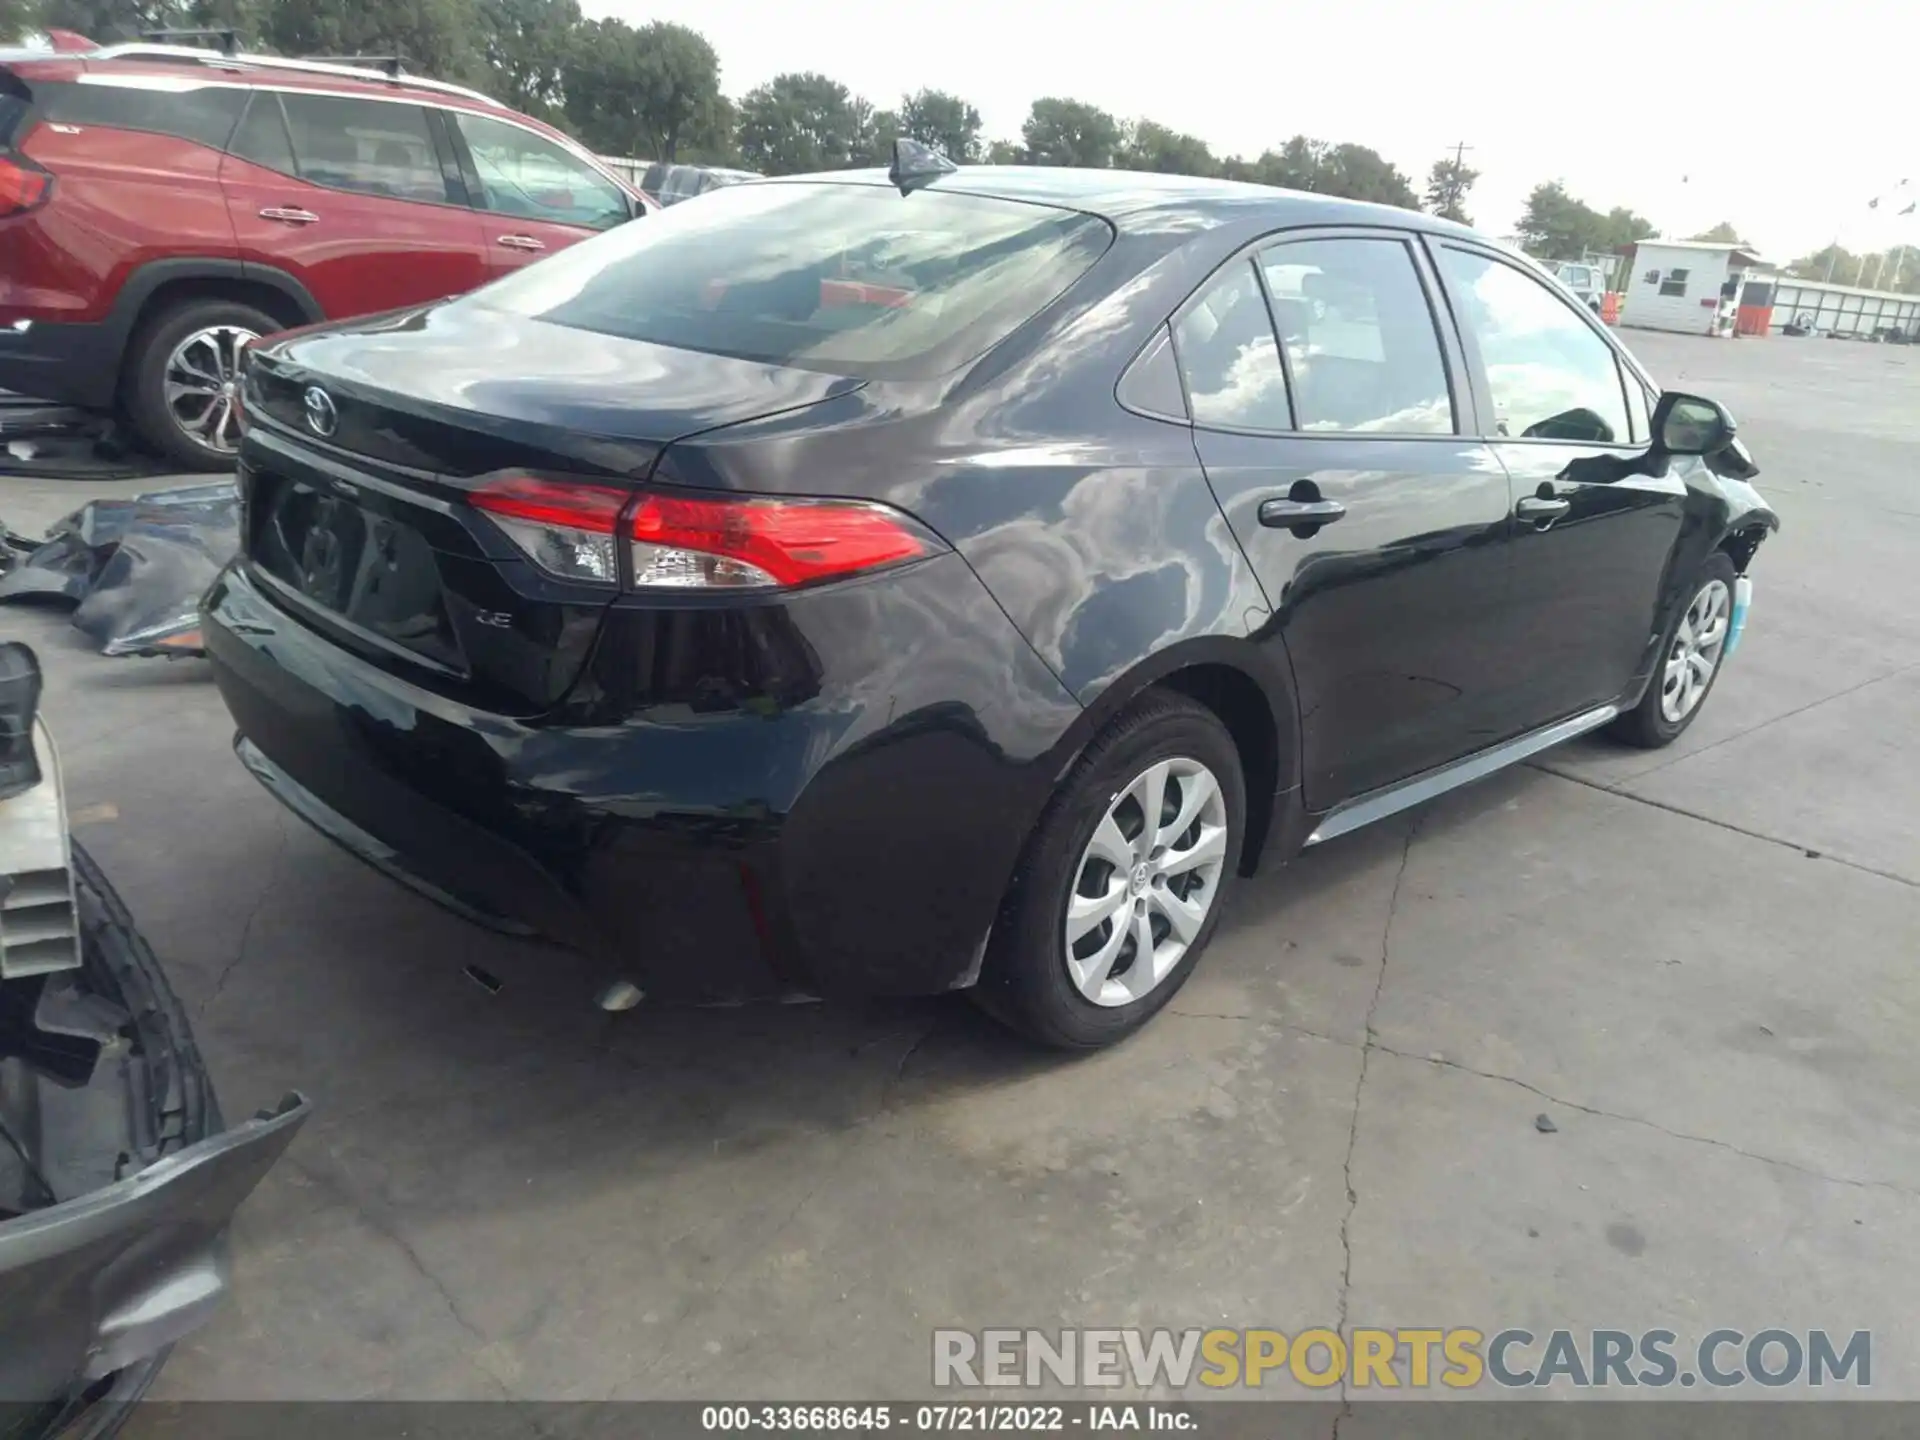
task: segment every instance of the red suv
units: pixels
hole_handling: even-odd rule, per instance
[[[126,44],[68,54],[0,50],[0,388],[100,411],[117,406],[155,449],[193,470],[230,467],[238,437],[234,379],[238,349],[260,335],[316,321],[404,307],[465,291],[654,207],[568,137],[464,88],[370,68],[151,44]]]

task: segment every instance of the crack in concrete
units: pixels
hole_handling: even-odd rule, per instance
[[[1631,802],[1641,804],[1750,838],[1795,851],[1808,858],[1816,858],[1907,887],[1920,889],[1920,880],[1883,870],[1824,851],[1817,851],[1799,842],[1753,830],[1731,822],[1677,805],[1529,761],[1527,767],[1540,773]]]
[[[1676,1140],[1723,1150],[1747,1159],[1799,1173],[1829,1183],[1860,1189],[1881,1189],[1920,1199],[1920,1189],[1889,1181],[1832,1174],[1801,1163],[1757,1152],[1718,1138],[1675,1130],[1647,1117],[1605,1109],[1564,1098],[1520,1078],[1484,1070],[1443,1057],[1412,1054],[1378,1041],[1372,1047],[1401,1059],[1451,1069],[1483,1079],[1515,1086],[1554,1104],[1581,1113],[1647,1128]]]
[[[882,1094],[875,1115],[886,1113],[891,1110],[894,1097],[903,1080],[907,1066],[914,1057],[942,1027],[942,1018],[936,1017],[903,1052],[896,1063],[893,1074]]]
[[[368,1228],[399,1251],[413,1271],[427,1282],[454,1323],[483,1350],[492,1343],[488,1336],[465,1314],[449,1288],[406,1237],[371,1208],[341,1179],[307,1164],[289,1151],[279,1162],[302,1176],[342,1203]],[[479,1369],[512,1401],[523,1398],[491,1367],[477,1355],[472,1358]]]
[[[209,992],[197,1009],[197,1015],[203,1018],[222,994],[232,976],[246,957],[255,923],[284,879],[288,839],[285,821],[281,819],[276,821],[278,844],[269,867],[268,879],[262,886],[246,918],[234,953],[221,970]]]
[[[1407,829],[1382,928],[1379,966],[1373,991],[1364,1018],[1364,1032],[1343,1166],[1346,1204],[1339,1226],[1342,1266],[1334,1333],[1345,1335],[1349,1317],[1353,1257],[1351,1223],[1357,1210],[1358,1198],[1353,1169],[1362,1104],[1371,1055],[1379,1045],[1374,1018],[1383,991],[1390,961],[1392,936],[1412,847],[1423,817],[1416,815]],[[1347,1377],[1343,1370],[1340,1383],[1340,1408],[1332,1421],[1331,1440],[1338,1440],[1342,1423],[1353,1412]]]
[[[1920,668],[1920,661],[1915,661],[1863,681],[1790,710],[1694,750],[1673,756],[1650,767],[1622,777],[1622,783],[1636,781],[1735,741],[1747,738],[1775,725],[1860,691],[1899,677]]]

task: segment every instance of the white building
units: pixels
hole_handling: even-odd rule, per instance
[[[1749,274],[1766,269],[1759,256],[1739,245],[1715,242],[1648,240],[1635,244],[1623,297],[1619,323],[1627,326],[1695,334],[1732,333],[1736,303],[1740,287]]]

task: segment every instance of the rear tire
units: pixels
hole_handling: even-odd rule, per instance
[[[1056,791],[1028,847],[996,923],[975,997],[991,1014],[1042,1044],[1077,1051],[1110,1045],[1142,1027],[1183,985],[1214,933],[1241,856],[1246,812],[1242,764],[1232,737],[1214,712],[1183,696],[1152,690],[1099,733]],[[1159,797],[1159,821],[1148,832],[1146,804]]]
[[[124,372],[124,404],[133,426],[145,442],[163,456],[190,471],[225,471],[234,468],[238,441],[238,350],[246,343],[284,328],[276,319],[251,306],[223,299],[191,299],[166,309],[141,324],[128,348]]]
[[[1612,722],[1606,733],[1636,748],[1661,748],[1673,742],[1696,719],[1721,671],[1737,573],[1730,557],[1718,550],[1704,562],[1662,634],[1655,671],[1638,705]],[[1708,616],[1697,635],[1692,622]]]

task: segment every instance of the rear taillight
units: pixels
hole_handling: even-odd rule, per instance
[[[538,567],[563,578],[611,584],[619,582],[617,547],[624,540],[631,562],[630,585],[637,590],[765,590],[790,588],[894,565],[935,553],[942,543],[908,517],[882,505],[851,501],[685,496],[650,492],[637,495],[603,486],[515,475],[487,482],[471,498]]]
[[[46,203],[52,194],[54,178],[33,162],[17,155],[0,154],[0,219],[31,211]]]
[[[542,569],[561,578],[616,585],[619,578],[615,535],[619,514],[632,497],[629,492],[588,485],[549,481],[516,474],[487,483],[472,496],[472,504],[488,513],[511,541]]]

